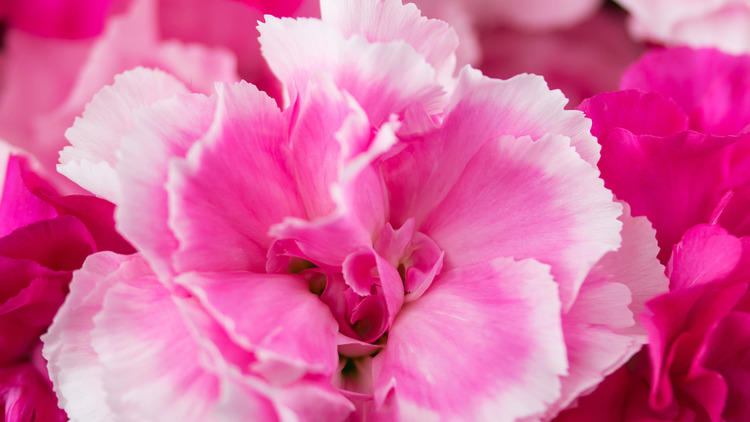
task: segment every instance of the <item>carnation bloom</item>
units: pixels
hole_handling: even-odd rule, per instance
[[[632,14],[631,31],[636,37],[668,45],[687,45],[695,47],[714,47],[733,54],[750,52],[750,3],[746,0],[720,0],[698,1],[660,0],[618,0],[616,1]]]
[[[276,76],[284,83],[284,108],[249,83],[217,84],[211,96],[196,94],[165,72],[141,68],[117,76],[115,83],[95,96],[70,131],[60,170],[80,185],[117,203],[117,226],[141,253],[127,258],[104,252],[91,257],[75,276],[70,295],[44,340],[44,354],[61,404],[73,420],[220,420],[229,418],[327,420],[387,418],[401,420],[461,419],[476,420],[547,419],[630,357],[645,342],[645,333],[633,318],[647,299],[667,289],[662,266],[658,263],[653,229],[644,218],[632,218],[604,187],[595,167],[599,149],[581,112],[564,110],[566,99],[537,76],[523,75],[505,81],[488,78],[467,66],[453,79],[457,36],[446,23],[422,18],[416,6],[390,1],[322,1],[322,20],[267,18],[260,28],[263,52]]]
[[[631,205],[634,215],[645,215],[655,224],[662,262],[667,262],[671,291],[647,303],[647,312],[640,316],[649,333],[648,356],[644,353],[631,367],[620,370],[589,397],[581,400],[577,408],[569,411],[563,420],[608,420],[743,421],[748,419],[747,351],[750,347],[748,334],[748,271],[750,264],[748,249],[748,147],[747,76],[750,69],[750,57],[729,56],[714,50],[695,50],[680,48],[649,53],[626,73],[622,86],[631,89],[596,96],[583,104],[582,108],[593,120],[593,130],[602,145],[602,158],[599,164],[606,185]]]
[[[0,144],[0,271],[2,278],[0,285],[0,404],[4,409],[5,422],[19,422],[33,420],[33,415],[39,420],[49,421],[64,420],[65,415],[58,407],[47,378],[45,365],[41,360],[39,336],[45,332],[65,297],[73,270],[80,268],[87,255],[106,249],[129,254],[133,249],[113,231],[113,205],[97,198],[78,196],[61,197],[31,170],[26,159],[19,155],[10,153],[7,147]]]

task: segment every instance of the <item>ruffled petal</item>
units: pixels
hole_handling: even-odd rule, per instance
[[[302,367],[307,371],[331,375],[338,365],[337,346],[336,342],[338,327],[329,310],[318,297],[309,291],[307,281],[296,275],[275,275],[240,272],[226,273],[189,273],[178,276],[176,282],[188,288],[227,331],[238,344],[258,354],[261,360],[276,360]]]
[[[350,93],[366,112],[371,123],[376,127],[387,121],[392,113],[402,115],[410,108],[420,109],[429,116],[440,113],[443,105],[443,90],[436,81],[435,70],[405,41],[395,41],[387,43],[371,43],[358,34],[347,38],[335,27],[319,20],[307,19],[282,19],[266,16],[266,22],[259,26],[260,38],[263,54],[274,73],[285,84],[285,99],[287,104],[293,103],[296,97],[305,91],[311,75],[318,73],[330,74],[337,87]]]
[[[392,0],[380,1],[376,0],[356,1],[348,0],[344,2],[338,1],[321,1],[321,19],[338,27],[345,37],[360,35],[372,42],[404,41],[410,45],[433,66],[439,77],[452,78],[456,60],[455,52],[459,44],[458,36],[451,26],[441,20],[424,18],[417,7],[412,3],[402,4],[402,0]]]
[[[466,166],[458,180],[440,204],[426,219],[420,230],[432,238],[445,252],[445,264],[449,269],[508,255],[517,259],[533,258],[552,267],[552,272],[559,285],[564,309],[568,309],[573,302],[581,284],[594,264],[607,252],[617,249],[620,243],[620,205],[614,202],[611,192],[605,189],[597,171],[578,156],[565,137],[558,136],[546,136],[534,142],[527,137],[521,138],[503,137],[485,144]]]
[[[421,298],[402,310],[389,333],[386,347],[374,359],[376,405],[381,406],[392,397],[399,416],[407,418],[419,416],[424,420],[447,418],[466,420],[511,421],[542,411],[559,396],[559,376],[565,373],[567,364],[560,319],[560,306],[556,286],[546,266],[532,260],[500,259],[455,270],[441,275]]]
[[[100,90],[87,106],[81,118],[77,118],[73,126],[65,133],[72,146],[66,147],[61,153],[59,171],[83,187],[95,194],[116,203],[122,203],[121,183],[115,171],[124,137],[132,128],[137,110],[141,109],[158,101],[187,91],[183,84],[173,77],[161,71],[138,68],[115,77],[115,83]]]
[[[266,252],[272,241],[267,232],[271,226],[290,216],[304,216],[304,209],[287,162],[288,153],[283,116],[273,100],[252,85],[243,82],[233,85],[217,85],[218,100],[213,122],[205,135],[190,151],[185,160],[171,162],[167,186],[169,194],[170,224],[180,244],[173,261],[177,271],[251,270],[261,272],[265,268]]]

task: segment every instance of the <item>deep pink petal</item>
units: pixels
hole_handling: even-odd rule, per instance
[[[670,289],[675,290],[689,288],[696,285],[722,281],[734,271],[739,264],[743,249],[741,241],[719,226],[703,224],[695,226],[688,230],[683,236],[682,240],[674,246],[668,267],[670,278]]]
[[[510,259],[501,259],[441,274],[423,297],[404,308],[390,331],[386,348],[375,357],[375,400],[380,407],[392,392],[401,417],[421,411],[423,417],[477,420],[513,420],[542,411],[559,396],[559,376],[566,372],[566,360],[559,315],[560,308],[557,290],[547,267],[531,260],[516,262]]]
[[[58,215],[54,207],[36,194],[36,182],[41,180],[29,169],[26,159],[20,156],[9,154],[4,145],[0,145],[0,204],[0,236],[4,236],[15,230],[31,223],[52,218]]]
[[[648,53],[628,70],[623,77],[621,85],[623,89],[636,89],[647,92],[655,92],[672,99],[691,117],[691,128],[703,132],[719,135],[729,135],[745,132],[750,120],[750,96],[747,92],[750,87],[750,58],[746,56],[737,56],[726,54],[714,49],[702,49],[696,50],[684,47],[652,51]]]
[[[689,129],[689,116],[672,100],[658,93],[644,92],[633,90],[626,90],[599,94],[584,100],[578,108],[586,114],[593,121],[592,132],[594,136],[600,137],[617,128],[623,128],[636,135],[668,136]]]
[[[6,422],[46,421],[53,422],[62,422],[67,420],[65,413],[57,407],[57,401],[47,382],[39,372],[29,363],[0,368],[0,409]]]

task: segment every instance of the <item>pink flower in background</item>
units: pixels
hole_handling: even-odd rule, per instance
[[[542,75],[552,89],[561,89],[570,100],[569,106],[575,107],[584,99],[596,94],[616,89],[625,69],[643,53],[643,45],[631,39],[626,29],[626,13],[614,7],[601,7],[600,1],[566,2],[549,4],[545,1],[530,2],[499,1],[491,2],[450,2],[423,0],[417,2],[427,16],[444,19],[456,27],[461,43],[457,52],[459,63],[469,63],[476,66],[490,77],[508,78],[521,73],[532,73]],[[528,13],[531,6],[543,9],[546,13]],[[507,18],[500,19],[491,12],[496,11]],[[514,16],[535,20],[510,19]]]
[[[623,363],[645,343],[646,334],[633,318],[650,298],[667,289],[653,231],[644,217],[632,218],[604,187],[596,167],[599,149],[581,112],[565,110],[566,98],[533,75],[522,75],[505,81],[488,78],[468,66],[453,80],[457,36],[446,23],[423,18],[415,5],[376,1],[322,1],[322,20],[268,18],[260,27],[262,49],[271,69],[284,85],[284,108],[249,83],[217,84],[211,96],[201,95],[165,72],[141,68],[116,76],[115,83],[96,94],[67,135],[72,145],[63,151],[60,170],[83,187],[117,204],[117,226],[140,254],[126,257],[104,252],[90,257],[74,278],[69,297],[44,340],[44,352],[60,403],[73,421],[110,420],[210,421],[232,419],[368,420],[377,418],[404,420],[458,419],[487,420],[548,419]]]
[[[670,281],[670,292],[646,303],[647,310],[640,318],[649,333],[648,355],[643,353],[629,365],[607,379],[598,389],[562,415],[560,420],[595,420],[744,421],[750,417],[746,403],[750,400],[747,366],[750,341],[747,331],[750,313],[747,204],[750,175],[747,98],[747,79],[750,57],[726,55],[715,50],[695,50],[680,48],[651,52],[625,73],[622,88],[637,88],[595,96],[580,107],[593,119],[593,133],[598,136],[602,147],[602,158],[599,163],[606,184],[617,196],[630,204],[634,215],[645,215],[653,222]]]
[[[103,250],[112,250],[121,253],[131,253],[132,249],[114,230],[113,205],[97,198],[81,196],[60,197],[46,183],[30,170],[26,159],[10,152],[0,144],[0,187],[0,271],[2,278],[0,289],[0,402],[4,407],[5,421],[18,422],[36,419],[45,421],[64,420],[64,413],[57,408],[57,403],[51,390],[40,352],[39,336],[45,332],[66,295],[72,271],[80,267],[88,254]]]
[[[481,70],[492,77],[506,78],[524,72],[541,74],[552,89],[561,89],[570,100],[570,106],[575,107],[584,99],[599,93],[616,89],[626,68],[642,54],[644,48],[629,38],[625,28],[624,16],[621,12],[603,7],[598,13],[569,28],[554,31],[536,32],[523,31],[505,27],[486,28],[480,32],[481,60],[478,65]]]
[[[581,105],[581,109],[593,120],[592,133],[599,139],[603,152],[599,166],[606,184],[619,198],[628,202],[636,215],[646,215],[654,225],[661,250],[660,258],[664,264],[668,261],[673,246],[691,226],[702,223],[718,223],[737,236],[750,234],[750,221],[746,212],[750,199],[747,151],[750,146],[747,128],[750,123],[750,56],[730,56],[714,50],[694,50],[686,48],[651,51],[626,72],[621,85],[622,91],[597,95]]]
[[[715,47],[729,53],[737,54],[750,52],[750,3],[746,0],[694,0],[690,1],[670,0],[617,0],[631,15],[631,32],[635,37],[666,45],[688,45],[694,47]]]

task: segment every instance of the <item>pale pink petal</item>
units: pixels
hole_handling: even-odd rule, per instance
[[[168,166],[171,159],[184,157],[191,146],[205,134],[211,124],[216,103],[215,98],[196,94],[183,94],[154,104],[141,110],[134,118],[134,127],[123,139],[120,161],[116,168],[123,196],[129,199],[119,204],[116,213],[118,228],[139,250],[159,275],[172,275],[171,256],[178,248],[177,241],[168,224],[169,212],[168,195],[166,189]]]
[[[218,379],[203,368],[201,355],[183,320],[182,316],[169,293],[153,274],[147,273],[121,279],[110,287],[94,320],[94,328],[90,331],[92,345],[98,357],[102,370],[102,379],[107,402],[115,415],[122,420],[145,420],[178,421],[202,419],[219,393]]]
[[[336,342],[338,327],[329,310],[318,297],[309,291],[307,281],[297,275],[275,275],[240,272],[226,273],[189,273],[178,276],[176,282],[187,287],[227,331],[237,343],[248,349],[263,355],[263,359],[278,360],[305,367],[308,371],[331,375],[338,364],[337,346]]]
[[[383,43],[369,43],[364,37],[357,35],[347,38],[335,27],[319,20],[307,19],[278,19],[267,15],[266,22],[259,26],[261,47],[264,55],[274,73],[285,85],[285,100],[287,104],[293,101],[306,87],[311,75],[318,73],[330,74],[336,86],[350,93],[366,112],[375,128],[387,121],[391,114],[401,114],[411,107],[421,108],[428,115],[438,114],[442,109],[443,91],[436,81],[435,70],[409,45],[402,41]]]
[[[454,30],[445,22],[424,17],[416,6],[410,3],[402,4],[402,0],[329,1],[321,1],[321,19],[338,27],[345,37],[360,35],[372,42],[404,41],[410,45],[433,66],[439,76],[449,78],[453,76],[456,58],[454,53],[460,43]]]
[[[91,343],[91,331],[94,326],[93,318],[101,310],[103,297],[116,280],[113,276],[123,265],[132,266],[135,258],[119,256],[108,252],[104,252],[91,256],[76,274],[65,303],[59,310],[49,331],[42,338],[44,345],[43,354],[48,363],[49,375],[58,397],[60,406],[66,411],[71,420],[76,422],[106,420],[113,420],[113,413],[106,400],[106,394],[103,388],[103,373],[95,351]]]
[[[546,416],[552,416],[569,405],[575,398],[600,383],[605,377],[629,360],[647,342],[645,328],[633,318],[645,310],[645,302],[669,290],[668,280],[661,265],[656,257],[658,252],[654,230],[645,217],[631,217],[629,208],[625,204],[623,215],[619,218],[623,223],[622,235],[623,239],[620,249],[607,253],[593,268],[582,285],[575,302],[569,312],[563,315],[563,326],[569,362],[569,373],[562,378],[561,399],[546,411]]]
[[[453,268],[505,256],[518,259],[533,258],[551,266],[553,275],[559,284],[564,309],[568,309],[573,302],[581,284],[594,264],[607,252],[617,249],[620,243],[620,205],[614,202],[611,192],[605,189],[597,171],[578,156],[564,136],[546,136],[536,142],[527,137],[517,138],[506,136],[486,143],[467,165],[444,199],[425,220],[420,230],[432,238],[445,252],[445,267]]]
[[[116,76],[114,84],[104,88],[96,94],[86,108],[83,114],[65,134],[71,144],[62,151],[58,170],[63,174],[96,195],[117,203],[121,202],[121,184],[115,169],[118,163],[124,135],[130,131],[134,124],[135,113],[140,109],[161,100],[188,91],[183,85],[173,77],[161,71],[139,68]]]
[[[403,309],[390,331],[386,348],[375,357],[375,401],[381,406],[391,393],[401,417],[410,420],[417,414],[426,417],[460,420],[510,421],[542,411],[559,396],[559,376],[566,372],[566,363],[557,290],[547,267],[531,260],[517,262],[510,259],[499,259],[442,274],[422,297]]]
[[[204,137],[191,148],[185,160],[171,161],[167,186],[169,194],[170,224],[179,242],[179,248],[174,257],[175,268],[178,272],[193,270],[264,270],[266,261],[266,253],[271,243],[268,231],[271,226],[290,216],[304,216],[304,211],[294,181],[286,162],[288,151],[284,121],[274,101],[252,85],[243,82],[233,85],[217,85],[217,104],[213,122]]]

